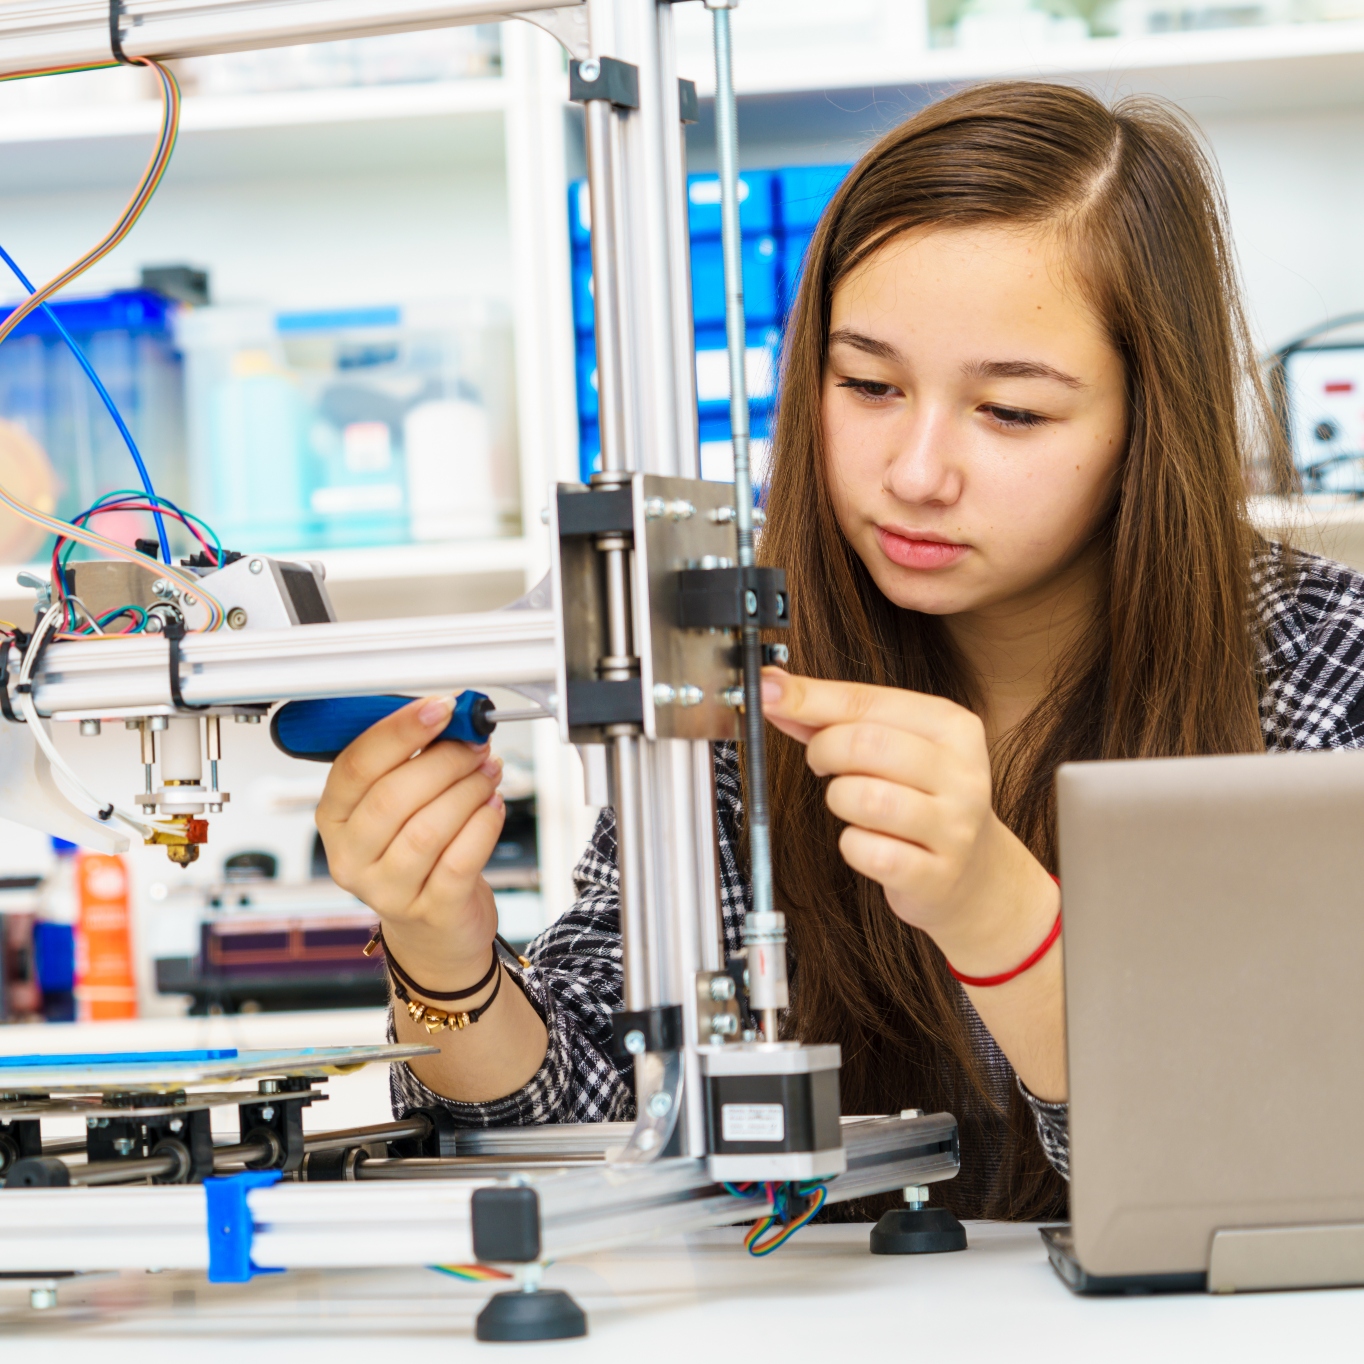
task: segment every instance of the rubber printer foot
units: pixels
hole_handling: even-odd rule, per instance
[[[477,1317],[476,1338],[481,1341],[535,1341],[565,1339],[586,1336],[587,1326],[585,1314],[568,1293],[559,1290],[525,1291],[514,1290],[495,1294]]]

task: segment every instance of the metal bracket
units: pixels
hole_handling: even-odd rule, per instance
[[[578,103],[604,99],[618,109],[639,109],[638,67],[608,56],[570,62],[570,101]]]
[[[625,1147],[609,1159],[612,1165],[647,1164],[669,1154],[681,1109],[685,1073],[681,1051],[647,1053],[636,1058],[635,1069],[638,1114],[635,1126]]]
[[[510,17],[521,19],[542,29],[558,41],[571,58],[586,59],[590,54],[590,38],[587,6],[584,2],[576,5],[537,11],[526,11],[514,12]]]
[[[278,1170],[248,1171],[231,1176],[206,1180],[204,1186],[207,1205],[206,1223],[209,1255],[207,1275],[209,1282],[248,1282],[255,1274],[280,1273],[284,1269],[259,1267],[251,1259],[252,1243],[256,1227],[247,1196],[252,1189],[274,1185],[282,1177]]]
[[[665,1005],[637,1011],[620,1010],[612,1014],[612,1026],[615,1055],[619,1059],[627,1059],[645,1054],[672,1052],[683,1046],[683,1013],[680,1005]]]
[[[680,627],[693,629],[790,628],[790,619],[785,570],[772,567],[742,567],[686,569],[677,574],[678,590],[677,620]]]

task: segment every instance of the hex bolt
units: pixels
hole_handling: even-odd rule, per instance
[[[267,1105],[260,1110],[260,1116],[263,1121],[268,1123],[272,1121],[275,1115],[275,1110],[273,1105]]]
[[[699,567],[704,570],[711,570],[721,567],[723,562],[718,556],[710,555],[703,555],[699,562]]]
[[[57,1288],[49,1286],[44,1287],[35,1287],[30,1290],[29,1300],[31,1309],[42,1311],[55,1308],[57,1304]]]
[[[133,1138],[126,1137],[120,1137],[114,1139],[112,1143],[113,1148],[118,1155],[123,1156],[128,1156],[132,1154],[136,1144]]]
[[[227,613],[226,622],[231,629],[238,630],[242,628],[247,624],[248,618],[247,612],[242,607],[234,607]]]
[[[250,573],[257,575],[263,571],[264,567],[264,561],[258,558],[254,558],[249,561],[248,568]]]
[[[671,1095],[665,1091],[657,1091],[649,1099],[647,1105],[647,1112],[654,1118],[663,1118],[671,1111],[673,1104]]]
[[[769,644],[763,646],[764,662],[773,665],[785,666],[789,661],[789,648],[784,644]]]
[[[98,719],[85,719],[80,721],[79,730],[82,737],[95,737],[100,735],[101,731],[101,721]]]
[[[137,731],[141,729],[141,719],[129,718],[124,721],[126,731]]]
[[[181,595],[178,587],[167,579],[162,578],[153,582],[151,591],[155,596],[164,600],[172,600]]]
[[[689,519],[695,515],[696,509],[692,503],[684,499],[678,499],[667,503],[667,514],[673,522]]]
[[[729,524],[737,519],[737,511],[733,506],[725,505],[712,509],[707,518],[712,522],[719,525]]]
[[[733,999],[736,991],[733,978],[726,974],[712,976],[709,985],[709,994],[713,1002],[726,1002]]]
[[[742,686],[732,686],[721,690],[720,699],[725,706],[735,709],[741,709],[744,705],[744,692]]]
[[[677,690],[665,682],[659,682],[654,685],[652,692],[654,702],[656,706],[665,706],[670,705],[677,699]]]
[[[685,707],[698,706],[704,699],[704,694],[701,688],[693,684],[683,684],[677,691],[678,704]]]
[[[643,1032],[638,1029],[631,1029],[624,1035],[623,1044],[628,1054],[635,1055],[642,1055],[646,1049],[646,1040]]]
[[[174,1117],[168,1125],[170,1131],[177,1133],[183,1129],[184,1124],[182,1119]]]
[[[739,1021],[734,1015],[726,1013],[713,1016],[711,1020],[711,1027],[712,1033],[722,1036],[730,1036],[739,1032]]]
[[[168,717],[164,715],[156,715],[149,717],[148,728],[154,732],[160,732],[168,730]]]
[[[582,80],[588,83],[594,83],[601,77],[601,64],[596,58],[588,58],[579,63],[579,74]]]
[[[905,1186],[903,1192],[904,1200],[911,1210],[918,1210],[927,1205],[929,1197],[929,1191],[927,1187],[922,1185]]]
[[[235,714],[235,722],[239,724],[259,724],[262,718],[257,714],[239,714]]]
[[[656,520],[662,518],[667,510],[667,505],[663,499],[658,497],[650,497],[643,503],[646,520]]]
[[[749,588],[745,593],[744,601],[746,614],[751,617],[758,615],[758,600],[756,592]]]

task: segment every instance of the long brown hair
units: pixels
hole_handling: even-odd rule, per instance
[[[936,693],[971,707],[979,691],[937,618],[896,607],[882,595],[837,525],[827,483],[820,413],[831,301],[836,286],[894,234],[922,225],[1034,224],[1061,233],[1092,306],[1126,365],[1130,432],[1113,506],[1098,534],[1106,591],[1083,649],[1059,662],[1049,697],[993,753],[996,811],[1049,869],[1056,870],[1053,771],[1062,761],[1248,751],[1260,748],[1258,645],[1250,607],[1249,565],[1257,543],[1245,513],[1243,458],[1272,440],[1241,307],[1216,176],[1181,117],[1158,103],[1128,101],[1111,109],[1078,88],[1013,82],[976,87],[934,103],[885,136],[852,170],[825,213],[812,242],[787,336],[762,556],[786,568],[792,601],[791,668],[804,674]],[[880,886],[849,870],[836,849],[839,830],[799,745],[769,729],[775,888],[787,919],[794,976],[789,1032],[810,1041],[841,1043],[844,1112],[877,1113],[912,1106],[956,1112],[962,1128],[963,1172],[934,1195],[963,1213],[1020,1218],[1054,1215],[1064,1209],[1064,1186],[1045,1161],[1021,1096],[1012,1088],[1006,1112],[989,1094],[970,1036],[979,1026],[931,940],[891,915]],[[983,1187],[981,1149],[991,1129],[1006,1134],[1000,1175]]]

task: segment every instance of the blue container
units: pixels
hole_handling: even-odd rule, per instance
[[[73,928],[69,925],[38,920],[33,925],[34,974],[44,995],[69,993],[74,989],[75,961]]]
[[[776,212],[778,192],[778,173],[770,171],[746,171],[740,174],[739,184],[741,233],[745,236],[770,233],[777,227]],[[719,180],[715,174],[696,174],[688,177],[689,230],[693,238],[712,235],[718,239],[722,231]]]
[[[138,485],[138,477],[124,441],[100,399],[47,315],[39,310],[28,316],[0,348],[0,418],[20,425],[43,448],[53,468],[57,485],[56,514],[68,519],[108,491]],[[59,301],[51,305],[103,381],[138,444],[158,492],[180,502],[186,497],[182,366],[171,329],[178,306],[147,290],[130,290],[99,297]]]
[[[851,165],[826,165],[785,168],[775,173],[779,181],[780,228],[787,233],[811,233],[829,202],[850,169]]]
[[[572,254],[571,278],[572,282],[572,298],[575,332],[578,336],[586,336],[590,341],[595,325],[594,298],[592,288],[592,269],[589,249],[583,247],[575,247]]]
[[[746,322],[763,324],[779,321],[777,285],[779,250],[777,238],[769,234],[754,238],[746,238],[742,244],[742,262]],[[694,318],[696,326],[723,325],[725,318],[725,291],[722,246],[718,240],[694,240],[691,249],[691,260]]]

